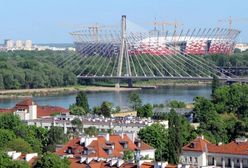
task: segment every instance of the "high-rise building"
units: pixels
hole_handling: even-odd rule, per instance
[[[4,46],[8,49],[10,49],[14,47],[14,41],[10,39],[5,39],[4,42]]]
[[[19,40],[16,40],[15,45],[16,48],[19,49],[23,49],[23,41]]]
[[[32,41],[30,40],[26,40],[24,46],[25,50],[31,50],[32,48]]]

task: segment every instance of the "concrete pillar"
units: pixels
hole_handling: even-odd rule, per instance
[[[240,164],[240,168],[243,168],[243,160],[241,158],[239,162]]]
[[[132,79],[128,79],[128,87],[131,88],[133,87]]]
[[[222,168],[225,168],[225,158],[222,158]]]
[[[65,120],[63,127],[64,125],[64,134],[68,133],[67,132],[67,127],[66,122]]]
[[[231,168],[234,168],[234,161],[235,160],[231,159]]]
[[[214,157],[214,165],[216,168],[217,163],[216,159]]]
[[[115,85],[115,88],[117,89],[121,88],[120,87],[119,79]]]

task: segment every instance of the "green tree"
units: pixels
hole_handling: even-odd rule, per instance
[[[99,133],[97,128],[93,126],[91,126],[89,127],[84,129],[84,133],[87,135],[92,136],[97,136],[98,134]]]
[[[96,115],[101,115],[101,107],[97,106],[96,106],[94,107],[93,108],[92,113]]]
[[[87,113],[89,113],[90,110],[89,109],[88,99],[86,93],[82,91],[81,91],[77,94],[76,99],[76,106],[82,107],[85,111]]]
[[[5,88],[4,83],[3,76],[4,75],[0,74],[0,90]]]
[[[123,160],[128,161],[129,161],[134,159],[134,152],[130,150],[126,150],[128,151],[124,151],[123,156]]]
[[[128,102],[131,108],[134,108],[132,109],[136,110],[142,106],[142,101],[140,97],[137,93],[132,92],[132,93],[128,95]]]
[[[59,127],[53,127],[55,126],[51,127],[49,131],[48,132],[48,144],[45,150],[48,151],[55,151],[55,145],[58,144],[62,144],[67,140],[66,138],[66,134],[65,136],[63,128]]]
[[[140,130],[138,133],[139,138],[156,149],[155,155],[155,159],[158,161],[167,161],[168,159],[168,133],[163,124],[156,123],[149,126],[147,126],[141,129]]]
[[[18,138],[14,139],[10,141],[6,144],[6,149],[8,150],[12,150],[24,153],[30,153],[32,152],[32,148],[29,143],[24,140],[21,138]]]
[[[198,130],[199,132],[199,134],[203,134],[214,143],[223,142],[227,142],[228,139],[227,136],[224,123],[222,119],[218,113],[216,112],[214,104],[209,100],[205,98],[201,97],[197,97],[195,100],[194,106],[195,106],[193,110],[194,114],[195,121],[200,123],[200,126]]]
[[[168,153],[168,159],[169,163],[177,164],[179,160],[179,157],[181,153],[181,151],[183,144],[182,123],[181,125],[181,123],[180,118],[174,109],[172,109],[169,114],[169,127],[168,131],[169,137],[168,135],[169,140]]]
[[[30,167],[27,162],[21,161],[16,161],[11,159],[5,152],[1,151],[0,152],[0,167],[3,168],[28,168]]]
[[[111,117],[112,103],[104,101],[101,106],[100,108],[101,114],[102,115],[105,117]]]
[[[168,106],[172,108],[185,108],[186,106],[186,104],[184,102],[175,100],[173,100],[169,102]]]
[[[70,167],[70,163],[66,158],[62,159],[58,156],[55,154],[48,152],[46,153],[44,153],[42,157],[39,159],[34,167],[35,168],[68,168]]]
[[[83,124],[81,120],[78,118],[76,118],[72,120],[71,123],[72,125],[76,126],[77,130],[80,132],[82,132],[83,128]]]
[[[7,142],[11,141],[16,138],[16,136],[13,131],[4,129],[0,129],[0,148],[4,147],[7,143]]]
[[[80,115],[78,116],[86,115],[87,114],[83,107],[75,105],[75,104],[71,105],[70,104],[69,111],[70,109],[70,114],[73,115]]]
[[[43,148],[41,141],[38,139],[36,137],[35,131],[28,126],[23,124],[22,124],[18,126],[17,126],[14,128],[13,129],[15,133],[18,137],[20,137],[30,144],[32,148],[33,152],[41,153],[42,151],[42,146]]]
[[[213,75],[212,86],[212,96],[216,90],[216,89],[220,87],[220,82],[217,76],[215,75]]]
[[[151,104],[146,104],[141,107],[137,109],[137,116],[140,117],[148,118],[153,116],[153,108]]]
[[[21,121],[19,117],[17,115],[11,114],[3,114],[1,115],[0,116],[0,128],[7,129],[12,129],[17,126],[21,125]]]

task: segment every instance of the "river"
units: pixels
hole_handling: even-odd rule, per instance
[[[211,91],[211,86],[167,86],[165,87],[159,87],[155,89],[145,89],[133,91],[132,92],[136,92],[139,94],[143,102],[144,103],[148,103],[155,104],[164,103],[174,99],[186,102],[187,103],[193,102],[194,97],[199,96],[210,97]],[[119,92],[111,91],[103,91],[99,92],[87,92],[88,99],[90,107],[97,106],[95,105],[100,105],[103,101],[107,101],[112,102],[115,106],[117,105],[123,107],[128,105],[128,96],[131,92],[132,91],[123,91]],[[75,101],[76,94],[61,94],[59,95],[41,96],[37,96],[33,97],[34,101],[39,105],[47,105],[60,106],[68,108],[71,103],[72,105]],[[0,108],[9,108],[14,106],[17,102],[21,100],[19,97],[14,99],[0,99]]]

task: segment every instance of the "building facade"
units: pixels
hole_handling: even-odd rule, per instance
[[[211,168],[219,167],[224,168],[247,168],[248,166],[248,142],[246,138],[237,138],[236,140],[226,144],[218,143],[220,144],[213,144],[208,141],[202,136],[197,138],[190,143],[184,146],[182,150],[182,154],[180,157],[180,161],[182,165],[188,165],[192,167],[198,168],[202,168],[206,167]]]

